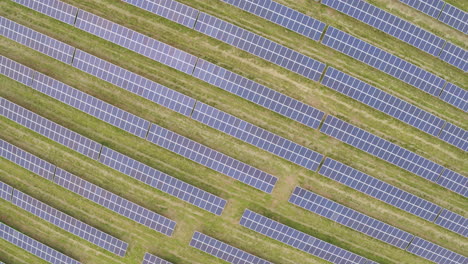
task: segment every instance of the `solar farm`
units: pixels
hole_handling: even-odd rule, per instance
[[[0,0],[0,263],[41,263],[218,264],[297,264],[334,263],[338,264],[409,263],[468,264],[468,52],[468,2],[459,0],[145,0]]]

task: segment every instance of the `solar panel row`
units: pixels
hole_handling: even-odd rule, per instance
[[[447,83],[446,87],[444,89],[440,95],[441,100],[442,100],[466,112],[468,111],[468,93],[466,90],[459,87],[451,83]]]
[[[13,1],[44,14],[71,25],[75,24],[75,19],[78,12],[78,8],[60,1],[56,0],[11,0]]]
[[[443,210],[438,217],[435,222],[436,224],[459,234],[467,238],[468,234],[468,219],[460,215],[446,209],[443,209]]]
[[[437,183],[442,186],[453,191],[458,193],[463,196],[467,197],[468,195],[468,178],[460,174],[448,169],[445,169],[440,177],[438,178]]]
[[[439,17],[439,20],[448,25],[466,34],[468,34],[468,13],[452,5],[447,3],[444,7]]]
[[[443,264],[454,264],[467,263],[468,259],[461,255],[446,249],[433,243],[418,237],[415,238],[410,245],[407,250],[408,251],[416,255],[427,259],[436,263]]]
[[[447,122],[445,126],[439,136],[439,138],[465,151],[468,151],[468,131],[465,130],[451,123]]]
[[[16,81],[26,85],[31,85],[33,81],[33,75],[35,71],[27,67],[7,58],[8,57],[0,56],[0,73]]]
[[[7,201],[11,201],[12,196],[13,192],[13,188],[9,185],[0,181],[0,198]]]
[[[401,2],[406,4],[430,16],[436,19],[438,18],[443,7],[445,3],[441,0],[400,0]]]
[[[167,261],[149,253],[145,253],[142,263],[143,264],[172,264],[171,262]]]
[[[442,51],[439,55],[439,58],[444,61],[464,71],[468,71],[468,52],[464,49],[449,42],[447,42]]]

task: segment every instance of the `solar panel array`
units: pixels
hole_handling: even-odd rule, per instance
[[[377,157],[406,170],[433,182],[435,182],[444,168],[440,165],[423,157],[405,149],[391,142],[376,136],[366,131],[341,120],[333,116],[328,115],[320,131],[328,135]]]
[[[69,257],[58,251],[24,234],[23,234],[1,222],[0,223],[0,237],[6,241],[21,248],[30,253],[50,263],[57,264],[78,264],[81,263],[74,259]]]
[[[2,56],[0,56],[0,73],[14,80],[26,85],[31,85],[32,81],[33,73],[36,73],[33,70],[6,57]]]
[[[426,14],[436,19],[438,18],[443,6],[444,6],[444,1],[440,0],[399,0],[402,2]]]
[[[468,234],[468,219],[460,215],[446,209],[443,209],[443,210],[438,217],[435,222],[436,224],[459,234],[467,238]]]
[[[78,152],[93,159],[97,160],[102,145],[53,122],[34,113],[1,97],[0,98],[0,115],[4,116],[14,121],[19,124],[28,128],[46,137]]]
[[[74,24],[75,20],[78,10],[78,8],[60,1],[56,0],[11,0],[32,9],[66,23],[72,25]]]
[[[439,136],[439,138],[465,151],[468,151],[468,131],[465,130],[451,123],[447,122],[445,126]]]
[[[180,135],[155,124],[152,124],[148,134],[147,140],[182,156],[205,166],[248,185],[265,192],[271,193],[278,179],[271,175],[242,162],[187,138]]]
[[[200,102],[197,102],[192,117],[194,119],[209,126],[262,149],[299,165],[308,169],[315,171],[318,169],[319,165],[323,158],[323,155],[302,146],[254,125],[219,110],[215,108]]]
[[[334,263],[338,263],[342,264],[347,263],[357,263],[361,264],[368,263],[367,259],[316,238],[261,215],[247,209],[246,209],[240,221],[241,225],[254,231],[260,233],[278,241],[286,244],[310,254]]]
[[[25,210],[56,226],[96,245],[110,252],[120,256],[124,256],[128,246],[126,242],[122,241],[99,230],[48,205],[34,198],[15,189],[13,193],[12,203]]]
[[[331,67],[328,67],[325,75],[321,82],[324,85],[332,89],[350,97],[358,101],[370,106],[399,120],[425,132],[437,137],[446,121],[439,118],[428,112],[421,109],[377,88],[347,74]]]
[[[415,238],[410,245],[407,250],[408,251],[416,255],[437,263],[444,264],[454,264],[467,263],[468,259],[461,255],[446,249],[435,244],[418,237]]]
[[[13,188],[9,185],[0,181],[0,198],[7,201],[11,201],[12,194],[13,192]]]
[[[200,58],[194,71],[193,76],[243,98],[305,125],[317,129],[325,113],[299,101],[253,81],[235,73],[204,60]]]
[[[145,253],[144,258],[142,264],[172,264],[171,262],[167,261],[149,253]]]
[[[161,191],[171,195],[212,213],[218,215],[220,215],[226,205],[227,201],[219,197],[209,193],[157,170],[106,147],[103,147],[100,158],[100,161],[104,164],[146,184]]]
[[[329,26],[322,41],[323,44],[365,63],[390,75],[404,82],[409,84],[434,96],[438,96],[443,88],[446,82],[445,80],[406,61],[400,58],[344,32],[333,27]]]
[[[289,200],[289,202],[305,209],[355,230],[377,239],[402,249],[406,249],[413,237],[411,234],[363,214],[335,202],[331,200],[299,187],[296,187],[293,192]]]
[[[221,0],[224,2],[228,3],[246,11],[268,20],[307,37],[315,41],[319,41],[321,35],[326,25],[325,23],[303,14],[291,8],[270,0],[257,1],[251,0]]]
[[[458,193],[463,196],[467,197],[468,195],[468,178],[460,174],[448,169],[445,169],[440,177],[438,178],[437,183],[442,186],[453,191]]]
[[[168,236],[173,234],[176,224],[177,223],[167,218],[119,196],[100,187],[78,177],[62,169],[58,168],[55,175],[54,182],[59,185],[92,201],[132,220]]]
[[[15,22],[0,16],[0,35],[13,40],[21,44],[31,48],[56,59],[63,62],[68,64],[72,62],[73,55],[75,48],[69,45],[64,43],[21,25]]]
[[[201,11],[194,29],[202,33],[257,56],[312,80],[318,81],[325,68],[325,64],[304,55],[270,40],[227,22],[205,13]]]
[[[435,56],[439,54],[445,42],[445,40],[392,14],[364,1],[358,0],[322,0],[322,4],[323,4],[352,17],[386,33],[399,39],[426,52]]]
[[[449,42],[447,42],[442,51],[439,55],[439,58],[444,61],[464,71],[468,71],[468,52],[464,49],[453,44]]]
[[[440,98],[444,101],[466,112],[468,111],[468,93],[466,90],[459,87],[451,83],[447,83],[446,87],[445,88],[440,95]]]
[[[444,7],[439,17],[439,20],[448,25],[466,34],[468,34],[468,13],[454,6],[447,3]]]

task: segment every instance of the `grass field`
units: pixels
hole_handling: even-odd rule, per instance
[[[200,231],[275,263],[327,263],[322,260],[288,247],[241,227],[238,223],[245,208],[251,209],[312,235],[380,263],[428,263],[425,260],[294,206],[286,202],[294,187],[299,185],[354,209],[462,254],[468,251],[468,241],[463,237],[328,179],[141,98],[5,38],[0,37],[0,54],[23,64],[132,113],[279,177],[279,182],[270,196],[120,130],[0,75],[0,96],[29,109],[68,128],[155,168],[228,200],[228,205],[220,218],[145,185],[28,130],[0,116],[0,138],[26,150],[80,177],[176,221],[177,227],[173,237],[169,238],[101,207],[45,180],[5,160],[0,158],[0,180],[77,218],[129,243],[127,257],[119,258],[29,214],[4,201],[0,201],[0,221],[5,223],[85,263],[140,263],[145,252],[150,252],[175,263],[221,263],[217,259],[192,248],[188,244],[194,231]],[[0,15],[60,40],[271,131],[467,217],[467,199],[399,168],[288,119],[175,70],[7,0],[0,0]],[[298,75],[189,29],[117,0],[66,0],[71,4],[135,30],[229,69],[352,123],[465,175],[468,170],[468,154],[461,150]],[[224,19],[260,34],[357,77],[466,129],[468,117],[466,113],[385,74],[306,38],[216,0],[195,1],[183,0],[186,4]],[[312,1],[278,0],[280,2],[346,31],[408,60],[466,89],[468,78],[462,71],[387,35]],[[407,19],[467,49],[467,36],[402,4],[389,0],[378,0],[373,3]],[[0,239],[0,259],[8,263],[42,263],[37,259]],[[463,1],[451,1],[455,6],[464,7]]]

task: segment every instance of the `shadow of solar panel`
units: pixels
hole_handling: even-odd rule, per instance
[[[157,145],[214,170],[248,185],[265,192],[271,193],[277,181],[277,178],[260,170],[233,158],[180,135],[155,124],[152,124],[148,134],[147,140]]]
[[[468,197],[468,178],[460,174],[448,169],[446,169],[442,174],[437,181],[438,184],[446,188],[458,193],[463,196]]]
[[[98,157],[102,145],[81,135],[55,123],[32,112],[3,98],[0,97],[0,114],[14,121],[19,124],[28,128],[50,139],[76,151],[86,156],[96,160]]]
[[[158,1],[140,0],[123,0],[123,1],[163,17],[172,21],[183,25],[190,28],[194,27],[199,12],[198,10],[188,6],[175,1],[169,0]]]
[[[444,5],[444,1],[440,0],[400,0],[401,2],[406,4],[430,16],[436,19],[437,19]]]
[[[440,165],[423,157],[405,149],[391,142],[376,136],[366,131],[341,120],[333,116],[328,115],[321,129],[321,132],[366,152],[372,155],[388,162],[424,178],[433,182],[435,182],[444,168]]]
[[[438,57],[442,60],[466,72],[467,70],[468,72],[468,52],[464,49],[453,44],[449,42],[447,42],[444,48]]]
[[[405,191],[387,183],[370,176],[330,158],[326,158],[318,174],[320,174],[354,189],[412,214],[418,216],[431,222],[435,220],[442,208],[439,206]]]
[[[97,36],[128,49],[166,65],[188,74],[192,73],[196,63],[197,57],[149,37],[130,29],[85,11],[79,10],[76,22],[76,27]]]
[[[416,255],[437,263],[442,264],[454,264],[467,263],[468,259],[466,257],[444,248],[433,243],[418,237],[415,238],[410,245],[407,250],[408,251]]]
[[[13,188],[7,184],[0,181],[0,198],[7,201],[11,201],[12,196],[13,192]]]
[[[432,55],[437,56],[446,41],[443,39],[423,29],[377,7],[361,0],[322,0],[322,4],[323,4],[352,17],[358,20],[384,32],[405,42]]]
[[[363,264],[368,263],[368,259],[323,241],[285,225],[266,217],[246,209],[240,221],[240,224],[245,227],[288,245],[305,252],[336,264],[355,263]]]
[[[360,232],[394,246],[402,249],[406,249],[413,237],[413,235],[404,231],[361,213],[314,193],[296,186],[289,200],[289,202],[321,216]]]
[[[428,112],[379,89],[334,68],[328,67],[325,75],[321,83],[326,86],[332,89],[350,97],[356,100],[372,107],[420,130],[437,137],[446,121],[433,115]]]
[[[265,264],[272,263],[265,260],[225,243],[215,239],[209,236],[199,232],[195,232],[189,245],[211,255],[230,263],[257,264]]]
[[[465,130],[455,125],[448,122],[447,123],[442,131],[439,136],[439,138],[465,151],[468,151],[468,132]]]
[[[203,103],[197,102],[193,113],[192,118],[206,125],[230,135],[238,139],[278,156],[290,161],[296,164],[311,170],[316,171],[323,157],[323,155],[270,132],[245,121],[235,117]]]
[[[78,8],[75,7],[60,1],[54,0],[11,0],[34,10],[49,16],[66,23],[72,25],[74,25],[76,14],[77,16]]]
[[[468,34],[468,13],[454,6],[447,3],[444,7],[439,17],[439,20],[448,25],[466,34]]]
[[[406,61],[381,49],[330,26],[328,28],[322,41],[323,44],[371,66],[396,78],[402,81],[434,96],[438,96],[443,88],[446,82],[445,80]]]
[[[128,246],[128,244],[95,228],[52,207],[30,196],[15,189],[13,193],[12,203],[25,210],[54,225],[87,241],[110,252],[120,256],[124,256]]]
[[[75,48],[69,45],[47,36],[3,17],[0,17],[0,35],[15,41],[19,43],[42,53],[58,60],[65,63],[70,64],[72,60]]]
[[[62,169],[58,168],[55,175],[54,182],[59,185],[92,201],[117,213],[125,217],[150,228],[167,236],[171,236],[177,223],[169,219],[121,197],[100,187],[78,177]]]
[[[438,217],[435,222],[436,224],[459,234],[467,238],[468,234],[468,219],[460,215],[450,211],[446,209],[444,209]]]
[[[145,253],[144,258],[142,264],[172,264],[171,262],[167,261],[149,253]]]
[[[466,112],[468,111],[468,92],[465,90],[451,83],[447,83],[446,87],[445,88],[440,95],[440,99]]]
[[[195,104],[195,99],[192,98],[168,88],[134,73],[117,66],[92,55],[77,49],[72,66],[101,79],[133,93],[170,109],[189,117]]]
[[[194,71],[193,76],[243,98],[305,125],[317,129],[325,113],[310,106],[262,85],[209,62],[201,59],[200,58]]]
[[[326,24],[322,22],[288,7],[270,0],[257,1],[249,0],[222,0],[222,1],[230,4],[270,21],[309,38],[315,41],[319,41],[321,35],[326,25]]]
[[[6,57],[2,56],[0,56],[0,74],[2,74],[14,80],[26,85],[30,85],[33,81],[33,74],[36,73],[35,71]]]
[[[56,166],[33,155],[5,141],[0,139],[0,156],[28,170],[44,178],[49,180],[53,180],[55,170]]]
[[[194,29],[202,33],[257,56],[268,61],[313,80],[318,81],[325,68],[325,64],[304,55],[261,36],[205,13],[201,11]]]
[[[33,239],[26,235],[0,222],[0,237],[6,241],[21,248],[30,253],[50,263],[57,264],[78,264],[81,263],[48,246],[38,241]]]
[[[200,189],[166,174],[128,157],[120,153],[106,147],[103,147],[100,158],[100,162],[110,167],[127,175],[144,183],[165,193],[169,194],[196,206],[207,211],[217,215],[221,214],[227,202],[223,199]]]

